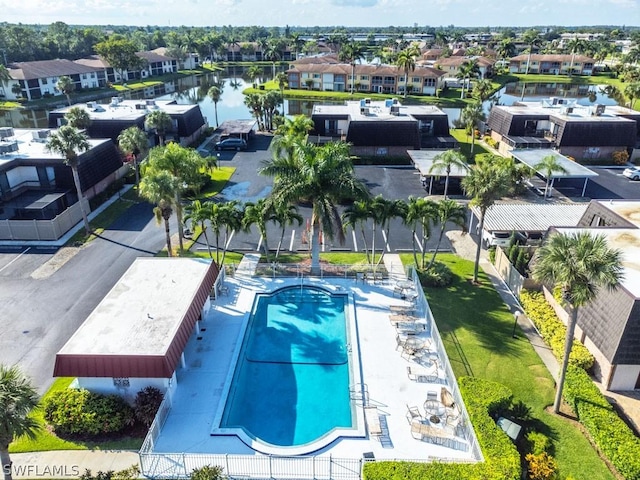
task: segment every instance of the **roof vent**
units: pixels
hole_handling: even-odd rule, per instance
[[[595,110],[595,115],[597,116],[601,116],[605,111],[605,105],[601,104],[597,104]]]
[[[122,100],[120,97],[111,97],[111,100],[110,105],[112,106],[116,106],[120,104]]]
[[[41,130],[36,130],[32,131],[32,136],[33,140],[38,141],[46,141],[46,140],[49,136],[50,130],[46,129],[39,129]]]
[[[96,102],[93,102],[91,101],[86,103],[86,108],[91,110],[96,108],[97,106]]]

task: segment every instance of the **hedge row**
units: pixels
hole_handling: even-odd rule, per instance
[[[542,293],[523,290],[520,294],[520,302],[526,314],[533,322],[545,341],[551,348],[556,358],[561,361],[564,353],[564,349],[566,333],[566,327],[558,318],[553,308],[549,304]],[[594,357],[582,343],[577,340],[574,340],[571,352],[569,359],[570,363],[585,370],[592,369],[594,362]]]
[[[627,480],[640,480],[640,440],[618,415],[585,371],[575,367],[570,366],[567,372],[563,394],[565,399],[572,407],[579,420],[584,426],[601,452],[608,458],[618,471]]]
[[[375,462],[365,463],[363,471],[363,480],[452,480],[518,480],[521,474],[520,457],[515,446],[503,431],[497,426],[490,413],[508,408],[512,394],[508,388],[497,383],[470,377],[461,377],[458,382],[473,426],[486,461],[473,464],[449,463]]]

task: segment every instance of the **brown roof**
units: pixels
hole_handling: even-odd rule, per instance
[[[300,64],[294,63],[288,73],[296,72],[313,73],[324,73],[345,74],[350,75],[352,68],[350,64]],[[355,69],[356,75],[395,76],[404,75],[404,71],[395,66],[387,65],[356,64]],[[447,73],[443,71],[435,68],[417,65],[414,71],[409,72],[411,76],[434,77],[440,77]]]
[[[595,63],[594,59],[590,57],[582,55],[560,54],[531,54],[531,61],[535,61],[540,62],[544,61],[551,62],[570,62],[572,57],[574,62],[587,63]],[[529,57],[528,54],[523,54],[511,58],[511,62],[512,61],[518,62],[527,61]]]
[[[438,59],[436,63],[440,65],[447,66],[459,66],[466,62],[475,60],[478,66],[485,66],[483,67],[494,65],[495,61],[485,57],[462,57],[455,56],[451,57],[443,57]]]
[[[90,56],[75,60],[75,62],[84,65],[92,67],[98,69],[103,69],[111,67],[108,62],[98,55],[92,55]]]
[[[100,70],[100,69],[74,62],[70,60],[62,59],[50,60],[26,62],[17,62],[9,65],[10,76],[15,80],[25,80],[63,76],[77,74],[92,73]]]
[[[170,378],[174,372],[219,272],[216,264],[205,260],[184,258],[153,258],[143,257],[137,259],[113,288],[57,354],[54,369],[54,376],[91,377]]]
[[[161,54],[160,49],[149,51],[136,52],[136,55],[150,63],[154,63],[169,62],[175,59],[174,58],[165,54],[166,52],[166,48],[163,48],[164,51]]]
[[[306,57],[301,58],[291,63],[292,66],[314,64],[337,64],[341,63],[338,58],[338,54],[328,54],[326,55],[317,55]]]

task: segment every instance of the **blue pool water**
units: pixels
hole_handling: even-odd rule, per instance
[[[220,426],[224,428],[243,428],[250,436],[277,446],[297,446],[312,442],[337,427],[348,428],[352,426],[352,419],[349,390],[349,358],[345,310],[347,301],[346,295],[333,295],[323,290],[312,288],[291,287],[269,294],[258,295],[247,329]]]

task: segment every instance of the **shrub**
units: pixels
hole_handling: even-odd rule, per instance
[[[629,158],[629,153],[625,150],[620,150],[622,151],[617,151],[613,152],[612,156],[612,160],[615,165],[624,165],[628,162]]]
[[[83,434],[94,435],[116,433],[121,431],[133,422],[133,413],[131,407],[120,397],[116,395],[104,395],[90,392],[84,389],[68,389],[46,399],[44,407],[44,413],[46,421],[53,426],[56,432],[63,434]]]
[[[137,420],[147,427],[151,426],[163,398],[163,395],[160,390],[152,386],[148,386],[138,392],[134,402],[134,415]]]
[[[126,469],[115,472],[110,470],[105,472],[99,470],[94,476],[90,469],[86,469],[83,474],[79,475],[79,480],[133,480],[139,478],[140,474],[140,469],[137,465],[133,465]]]
[[[564,351],[564,342],[566,334],[566,327],[558,318],[553,309],[548,303],[541,292],[534,292],[523,290],[520,294],[520,301],[526,314],[533,322],[545,341],[551,348],[557,359],[561,361]],[[577,340],[574,340],[569,360],[571,364],[575,365],[585,370],[591,369],[594,363],[594,357],[582,343]]]
[[[534,455],[538,455],[542,453],[553,453],[553,444],[550,438],[542,433],[536,432],[531,432],[526,435],[526,451]]]
[[[448,266],[440,262],[435,262],[429,270],[420,271],[419,275],[421,283],[424,287],[445,287],[450,286],[453,282],[453,274]]]
[[[528,454],[525,458],[528,464],[529,479],[534,480],[549,480],[555,478],[555,474],[557,469],[557,463],[553,457],[545,452],[536,455],[532,454]]]
[[[514,403],[509,410],[510,414],[514,420],[525,422],[531,419],[531,408],[525,403],[521,401],[517,401],[519,402]]]
[[[491,246],[490,248],[489,246],[488,253],[489,259],[492,264],[495,264],[496,250],[496,246]]]
[[[190,476],[191,480],[221,480],[226,478],[223,472],[223,468],[220,466],[214,466],[206,465],[206,466],[193,470]]]

